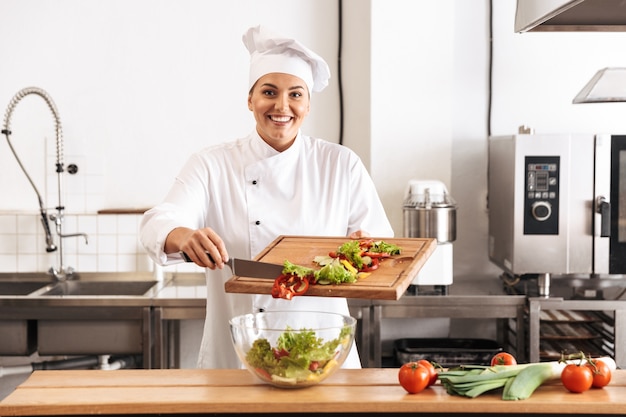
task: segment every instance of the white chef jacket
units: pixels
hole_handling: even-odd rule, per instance
[[[150,256],[161,266],[183,261],[178,254],[165,254],[163,250],[166,237],[176,227],[202,228],[211,226],[224,241],[230,257],[252,259],[280,235],[325,236],[346,236],[360,229],[375,237],[393,237],[393,232],[372,180],[358,156],[349,148],[299,133],[292,147],[280,153],[266,143],[255,131],[242,139],[209,147],[192,155],[179,174],[163,202],[146,212],[141,222],[140,239]],[[291,300],[275,299],[268,295],[231,294],[224,291],[224,283],[233,275],[227,267],[222,270],[206,270],[208,297],[205,323],[198,364],[201,368],[237,368],[241,366],[232,345],[228,320],[237,315],[264,310],[296,310],[329,311],[349,315],[346,298],[298,296]],[[343,367],[361,367],[355,347]]]

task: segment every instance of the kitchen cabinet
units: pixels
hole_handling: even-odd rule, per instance
[[[0,416],[46,415],[231,415],[235,414],[284,415],[312,415],[324,413],[358,415],[382,414],[395,415],[424,415],[431,416],[454,415],[474,416],[487,414],[500,415],[506,414],[563,415],[581,414],[592,415],[623,415],[626,405],[626,370],[616,370],[610,384],[602,389],[590,390],[581,394],[573,394],[567,391],[558,380],[541,385],[528,399],[519,401],[503,401],[499,392],[495,391],[472,399],[449,395],[441,385],[437,384],[415,395],[408,395],[397,381],[397,369],[341,369],[319,385],[300,389],[279,389],[263,383],[246,370],[207,369],[203,370],[123,370],[114,372],[97,370],[37,371],[0,403]]]

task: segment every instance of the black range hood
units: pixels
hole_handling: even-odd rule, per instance
[[[526,32],[549,31],[590,31],[621,32],[626,31],[626,0],[517,0],[517,4],[515,20],[515,32],[519,33]]]

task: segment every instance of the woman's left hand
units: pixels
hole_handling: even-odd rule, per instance
[[[357,239],[365,237],[370,237],[370,234],[365,231],[361,230],[359,230],[350,234],[348,237],[352,239]]]

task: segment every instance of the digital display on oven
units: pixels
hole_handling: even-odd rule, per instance
[[[526,156],[525,161],[525,175],[526,181],[525,185],[524,208],[524,234],[533,235],[557,235],[559,232],[559,203],[558,199],[559,193],[559,176],[560,156]]]

